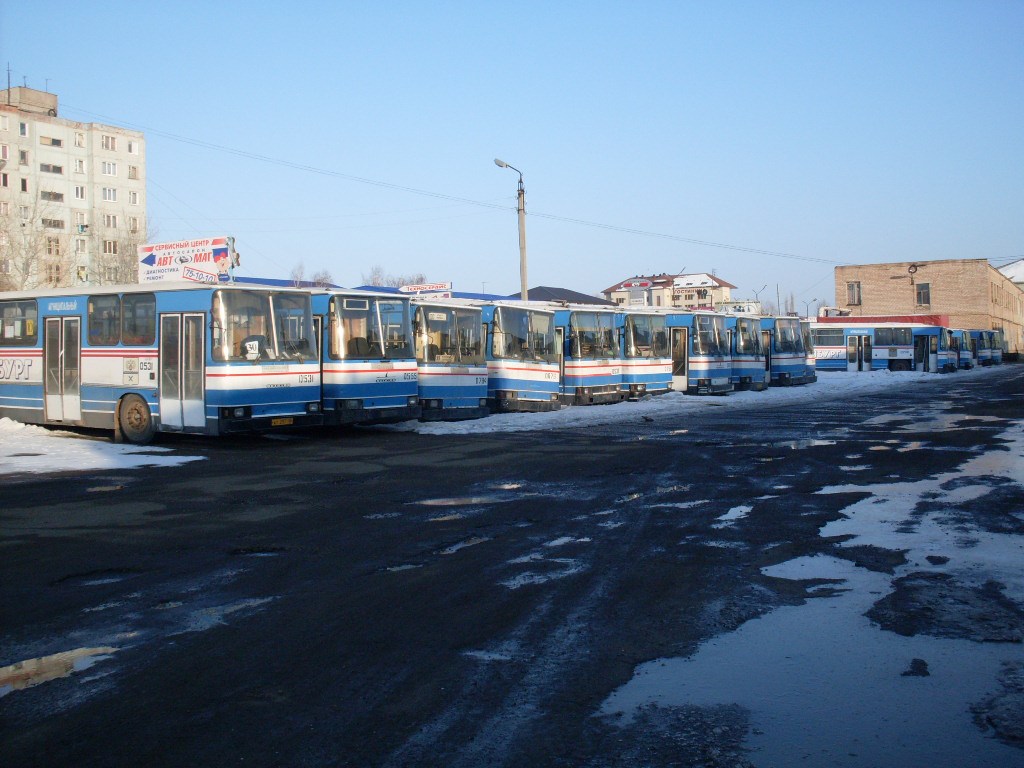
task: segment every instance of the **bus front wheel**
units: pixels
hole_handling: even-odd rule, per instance
[[[128,394],[121,401],[119,407],[119,424],[121,432],[127,441],[134,444],[147,444],[152,440],[155,430],[149,406],[141,396],[133,394]]]

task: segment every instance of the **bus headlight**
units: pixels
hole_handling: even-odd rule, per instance
[[[418,404],[418,396],[411,396],[407,398],[407,406],[414,406]]]
[[[306,409],[307,413],[318,413],[320,410],[320,404],[317,402],[311,402],[306,404]]]

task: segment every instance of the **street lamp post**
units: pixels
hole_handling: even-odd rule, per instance
[[[758,305],[758,311],[764,314],[762,309],[760,305],[759,296],[760,292],[766,289],[767,285],[765,284],[762,288],[757,290],[753,291],[755,295],[755,301]]]
[[[809,304],[818,301],[814,298],[809,301],[804,301],[805,307],[805,316],[810,320],[809,309]]]
[[[498,167],[511,169],[519,174],[517,199],[518,225],[520,260],[521,296],[524,301],[528,300],[527,275],[527,254],[525,224],[525,192],[522,173],[516,168],[499,159],[495,158],[494,162]]]

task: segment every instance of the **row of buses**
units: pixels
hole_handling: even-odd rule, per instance
[[[676,310],[500,300],[490,301],[415,296],[353,289],[294,289],[255,284],[164,283],[155,285],[105,286],[78,293],[59,289],[0,294],[0,416],[30,423],[112,429],[116,439],[145,444],[159,431],[214,435],[289,426],[381,423],[420,418],[427,420],[477,418],[494,412],[552,410],[562,406],[610,403],[677,390],[693,394],[723,394],[736,389],[764,390],[771,385],[812,383],[816,378],[810,325],[792,317],[777,318]]]
[[[811,325],[818,370],[827,371],[920,371],[942,373],[1001,363],[1004,349],[1003,335],[1001,330],[970,330],[949,328],[943,316],[917,315],[913,316],[853,317],[820,317]]]

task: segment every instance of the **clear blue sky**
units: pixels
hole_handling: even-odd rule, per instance
[[[738,296],[794,294],[798,302],[833,298],[832,268],[839,263],[965,258],[1011,261],[1024,250],[1024,1],[942,2],[465,2],[125,3],[52,0],[45,4],[4,2],[0,8],[0,64],[11,66],[13,83],[58,93],[61,117],[141,128],[147,135],[148,213],[156,241],[225,234],[237,237],[245,274],[284,277],[301,261],[307,274],[326,268],[341,285],[357,285],[375,264],[392,274],[424,273],[430,281],[453,281],[457,289],[509,293],[519,290],[515,173],[493,165],[498,156],[525,173],[530,285],[565,286],[593,294],[633,274],[711,271],[739,286]]]

